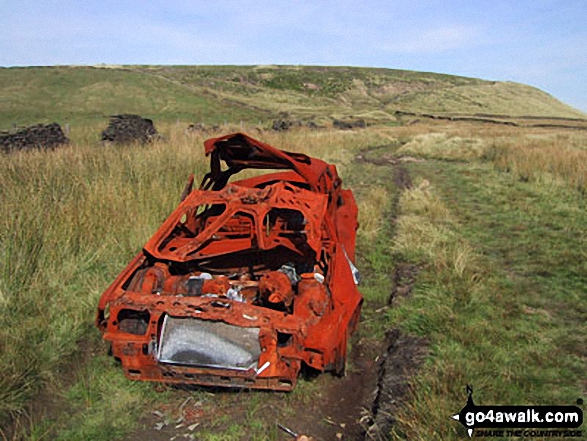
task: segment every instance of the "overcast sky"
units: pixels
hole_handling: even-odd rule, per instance
[[[83,64],[285,64],[384,67],[454,74],[494,80],[509,80],[533,85],[582,110],[587,112],[587,0],[369,0],[363,1],[331,0],[215,0],[176,0],[168,3],[160,0],[127,1],[123,0],[0,0],[0,66]]]

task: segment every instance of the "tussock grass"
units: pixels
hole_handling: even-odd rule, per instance
[[[136,145],[123,148],[83,144],[75,144],[50,152],[21,152],[0,158],[0,186],[3,190],[2,213],[0,222],[2,258],[0,262],[0,284],[4,305],[0,313],[0,364],[5,375],[0,379],[0,414],[4,416],[19,409],[43,385],[55,380],[56,371],[77,348],[77,341],[84,336],[92,322],[93,309],[101,292],[125,263],[141,246],[176,203],[185,179],[192,170],[204,172],[203,156],[195,154],[196,141],[186,138],[183,143],[176,143],[172,150],[162,143],[145,147]]]
[[[521,179],[527,181],[536,181],[544,183],[551,183],[568,186],[576,189],[582,193],[587,193],[587,143],[583,145],[583,149],[574,148],[561,144],[554,140],[544,139],[546,140],[528,140],[513,144],[510,140],[495,144],[486,152],[485,157],[493,162],[498,169],[513,173]]]
[[[384,214],[388,210],[390,203],[390,195],[387,189],[381,186],[375,186],[370,188],[365,195],[358,203],[360,229],[358,231],[361,240],[373,241],[382,231],[384,220]]]
[[[422,180],[417,186],[402,193],[399,204],[400,216],[397,221],[396,236],[391,249],[404,260],[419,263],[424,268],[419,277],[426,280],[418,283],[413,299],[400,300],[399,307],[388,312],[389,321],[396,326],[400,323],[405,331],[426,337],[431,343],[431,355],[420,374],[412,382],[412,396],[406,400],[396,417],[398,423],[393,427],[392,439],[453,439],[457,434],[457,428],[445,422],[453,408],[459,410],[462,406],[458,399],[458,387],[467,383],[473,375],[472,369],[468,367],[454,355],[455,350],[464,357],[463,346],[475,324],[475,320],[468,321],[467,316],[481,303],[484,289],[478,255],[471,245],[459,235],[459,223],[427,180]]]
[[[399,128],[393,132],[398,139],[405,139],[404,143],[395,153],[402,155],[412,155],[430,159],[454,161],[484,161],[492,163],[498,170],[511,173],[523,181],[539,182],[547,185],[568,187],[583,193],[587,192],[587,134],[582,131],[543,129],[482,127],[464,124],[440,126],[436,125],[419,127]]]
[[[472,289],[479,279],[479,267],[476,254],[468,242],[460,237],[458,233],[458,224],[449,210],[431,187],[427,180],[422,180],[418,185],[411,189],[405,190],[400,197],[399,208],[401,215],[397,220],[396,233],[392,249],[394,253],[398,253],[408,261],[421,262],[427,265],[432,265],[436,271],[447,271],[454,277],[472,284],[466,287]]]
[[[256,133],[251,125],[225,125],[215,134],[185,133],[186,124],[156,124],[164,139],[145,146],[103,146],[96,141],[105,125],[99,124],[71,128],[72,145],[49,152],[21,152],[0,157],[0,370],[0,426],[12,415],[20,414],[42,388],[62,384],[65,370],[77,364],[79,349],[97,340],[93,323],[95,306],[101,293],[174,208],[190,172],[201,178],[208,167],[202,144],[205,138],[242,130],[280,149],[307,153],[336,164],[346,186],[352,186],[360,209],[357,262],[366,279],[361,289],[370,307],[364,309],[364,328],[369,336],[381,336],[386,328],[400,326],[404,331],[426,337],[431,343],[431,356],[411,385],[411,396],[397,417],[398,423],[392,436],[396,439],[461,439],[461,427],[447,418],[465,404],[464,384],[472,383],[476,389],[475,398],[479,404],[568,404],[579,395],[577,382],[584,378],[584,281],[587,220],[577,192],[568,192],[573,174],[562,166],[566,153],[578,154],[571,163],[584,164],[585,135],[579,132],[518,129],[472,125],[389,127],[354,131],[306,130]],[[113,438],[131,429],[137,418],[118,411],[117,400],[131,408],[151,398],[149,385],[125,381],[107,357],[99,357],[89,363],[79,360],[83,367],[63,396],[72,408],[71,418],[58,420],[54,429],[41,425],[34,432],[62,433],[63,439]],[[417,185],[401,195],[397,222],[385,221],[396,193],[387,167],[351,162],[357,150],[376,145],[397,145],[400,140],[417,155],[461,161],[408,164]],[[387,304],[393,264],[397,259],[423,264],[412,297],[401,301],[384,315],[376,308]],[[260,423],[252,402],[247,433],[261,433],[273,423]],[[522,181],[512,165],[525,154],[533,175]],[[543,169],[557,178],[548,183],[539,176]],[[228,425],[234,439],[245,430]],[[476,148],[480,142],[484,147],[480,157]],[[536,161],[541,154],[551,161]]]
[[[403,154],[418,155],[427,158],[450,160],[470,160],[480,158],[485,152],[486,146],[485,141],[479,138],[465,138],[457,136],[451,136],[446,133],[428,133],[416,136],[397,150],[397,154]]]

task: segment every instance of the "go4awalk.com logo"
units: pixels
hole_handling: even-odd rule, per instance
[[[470,438],[475,430],[476,438],[485,436],[498,437],[514,436],[521,437],[582,437],[582,431],[577,429],[583,424],[583,411],[577,406],[512,406],[502,405],[478,406],[474,404],[472,396],[473,390],[471,386],[467,386],[467,402],[460,412],[450,417],[461,423],[466,429]],[[491,429],[478,431],[474,429]],[[581,405],[582,400],[576,402]]]

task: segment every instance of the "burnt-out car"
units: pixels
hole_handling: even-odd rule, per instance
[[[211,167],[198,190],[192,190],[193,175],[189,180],[179,205],[102,296],[99,303],[96,324],[111,347],[113,356],[121,362],[126,376],[131,379],[202,385],[287,390],[293,389],[302,364],[321,371],[344,372],[347,342],[359,319],[362,298],[356,286],[358,274],[354,264],[357,208],[352,192],[343,188],[335,166],[299,153],[281,151],[245,135],[237,133],[205,141],[205,153],[211,157]],[[229,183],[233,175],[245,169],[269,169],[269,173]]]

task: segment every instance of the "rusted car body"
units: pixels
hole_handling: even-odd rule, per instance
[[[193,175],[178,206],[139,253],[104,293],[99,302],[96,325],[111,344],[113,357],[120,360],[127,378],[162,382],[282,390],[293,390],[302,363],[321,371],[328,370],[343,374],[348,340],[358,321],[362,298],[356,286],[358,274],[354,265],[357,207],[351,191],[342,187],[335,166],[299,153],[284,152],[242,134],[238,133],[205,141],[205,153],[211,157],[211,171],[205,176],[199,189],[192,191]],[[229,183],[230,177],[244,169],[270,169],[268,174]]]

